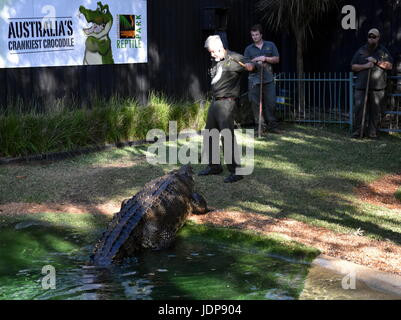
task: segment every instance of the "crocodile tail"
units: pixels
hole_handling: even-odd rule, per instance
[[[92,256],[92,263],[96,265],[103,266],[111,264],[115,258],[118,252],[122,248],[118,240],[129,222],[127,220],[134,220],[132,221],[140,220],[139,216],[143,208],[138,200],[138,196],[133,197],[135,198],[130,199],[122,209],[113,218],[108,227],[107,231],[103,234],[101,238],[95,247],[94,252]]]

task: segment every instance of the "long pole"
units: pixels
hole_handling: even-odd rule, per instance
[[[262,119],[263,101],[263,74],[264,68],[262,63],[260,73],[260,92],[259,111],[259,116],[258,133],[258,137],[261,138],[262,134],[261,135],[262,127]],[[243,67],[246,68],[246,65],[240,61],[237,60],[233,58],[231,59]]]
[[[365,124],[366,114],[368,98],[370,83],[371,73],[372,69],[369,69],[368,73],[366,89],[364,102],[363,111],[362,121],[361,125],[360,138],[362,139],[364,134],[364,130]]]
[[[259,114],[258,133],[258,137],[261,138],[262,122],[262,117],[263,99],[263,74],[264,68],[262,63],[261,67],[260,76],[260,90],[259,109]]]

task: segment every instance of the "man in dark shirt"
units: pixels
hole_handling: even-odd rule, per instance
[[[235,156],[235,154],[238,149],[235,139],[234,129],[233,110],[240,93],[240,74],[245,70],[252,71],[255,65],[248,63],[244,64],[244,57],[237,53],[225,49],[219,36],[210,36],[206,41],[205,45],[214,60],[214,64],[211,70],[213,100],[208,112],[206,127],[207,130],[217,129],[220,133],[227,128],[230,135],[230,159],[226,160],[227,167],[231,174],[223,181],[226,183],[232,183],[244,179],[242,175],[237,174],[236,170],[239,166],[239,155]],[[223,169],[220,163],[219,148],[215,151],[213,148],[213,138],[209,136],[204,139],[209,164],[207,168],[199,173],[200,176],[215,175],[222,173]],[[218,161],[212,161],[217,158]],[[224,136],[223,145],[225,141]]]
[[[251,35],[253,43],[246,48],[244,54],[246,60],[259,64],[258,72],[254,72],[250,73],[248,82],[249,86],[249,99],[251,103],[255,121],[257,124],[259,120],[260,98],[260,85],[261,80],[260,75],[261,71],[260,68],[263,68],[263,104],[262,123],[263,129],[273,133],[279,133],[277,120],[275,116],[276,100],[276,88],[273,75],[272,65],[280,62],[279,53],[276,46],[273,42],[265,41],[263,39],[262,29],[261,25],[254,25],[251,30]]]
[[[368,34],[368,43],[359,49],[354,56],[351,63],[352,67],[352,71],[356,73],[357,77],[355,85],[356,90],[355,95],[355,112],[356,130],[351,137],[355,138],[359,138],[361,133],[364,104],[369,70],[371,70],[371,75],[368,91],[368,101],[366,109],[366,113],[364,133],[370,138],[375,139],[377,138],[380,113],[385,96],[385,91],[387,84],[387,72],[393,68],[393,59],[388,51],[383,45],[379,44],[380,38],[380,32],[376,29],[371,29]]]

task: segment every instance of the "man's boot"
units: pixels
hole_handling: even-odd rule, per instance
[[[218,175],[222,173],[223,172],[223,168],[220,166],[212,166],[214,167],[208,166],[203,170],[198,173],[198,176]]]
[[[358,130],[356,131],[352,134],[351,138],[356,139],[360,139],[361,132],[362,131]]]
[[[229,173],[231,174],[224,180],[224,183],[234,183],[239,181],[245,178],[241,175],[237,175],[233,173]]]

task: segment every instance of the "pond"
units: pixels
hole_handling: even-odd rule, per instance
[[[110,268],[99,268],[87,265],[87,261],[93,246],[82,233],[70,228],[35,222],[23,222],[18,224],[1,228],[0,239],[0,299],[15,300],[25,299],[46,300],[50,299],[77,300],[117,299],[150,300],[208,300],[212,299],[231,300],[292,300],[300,297],[311,264],[304,259],[286,258],[268,253],[261,249],[264,245],[262,240],[257,240],[257,247],[236,241],[231,235],[224,241],[212,241],[207,233],[199,232],[195,226],[185,227],[178,237],[174,247],[167,250],[146,252]],[[44,289],[42,285],[48,283],[41,269],[47,265],[54,267],[56,272],[55,289]],[[267,245],[272,246],[271,240]]]

